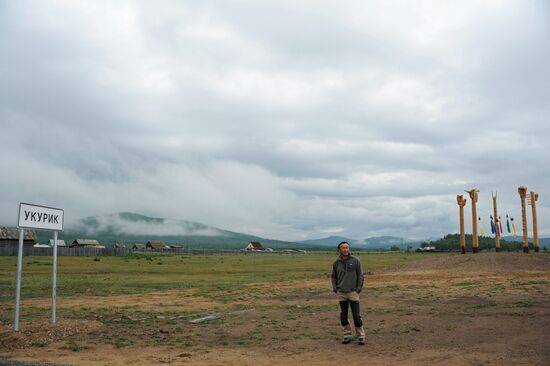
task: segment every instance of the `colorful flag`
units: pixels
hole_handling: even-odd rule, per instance
[[[495,225],[493,220],[493,216],[491,215],[490,215],[491,231],[492,234],[495,234]]]
[[[481,222],[481,217],[478,217],[479,224],[480,228],[481,235],[484,236],[485,234],[485,230]]]
[[[513,232],[514,238],[516,237],[516,228],[513,217],[510,218]]]
[[[510,224],[509,217],[507,213],[506,215],[506,219],[507,223],[506,224],[507,228],[507,232],[510,233],[511,233]]]
[[[499,215],[498,219],[499,223],[499,235],[501,235],[503,231],[501,218]]]

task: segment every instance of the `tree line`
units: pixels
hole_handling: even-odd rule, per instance
[[[440,239],[432,241],[425,241],[420,244],[421,247],[434,246],[439,251],[460,251],[460,234],[448,234]],[[523,247],[523,243],[520,241],[510,241],[501,239],[500,242],[501,251],[521,251]],[[495,246],[495,241],[494,237],[478,236],[479,250],[494,250]],[[465,234],[466,250],[468,251],[472,251],[472,234]],[[530,248],[532,249],[532,243],[529,243]]]

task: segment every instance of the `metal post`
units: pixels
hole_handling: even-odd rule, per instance
[[[57,246],[58,232],[54,230],[53,249],[53,259],[52,282],[52,324],[56,324],[56,283],[57,261]]]
[[[20,297],[21,284],[22,264],[23,249],[24,233],[24,229],[20,228],[19,231],[19,238],[18,255],[17,266],[16,289],[16,303],[15,307],[14,326],[14,331],[19,331],[19,319]]]

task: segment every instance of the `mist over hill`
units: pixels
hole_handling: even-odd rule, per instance
[[[117,234],[124,235],[169,236],[233,236],[238,234],[200,223],[190,221],[150,217],[135,213],[125,212],[116,213],[116,214],[88,217],[83,219],[72,229],[74,230],[89,234]]]
[[[381,236],[362,239],[355,239],[342,236],[332,236],[316,239],[293,242],[262,238],[257,236],[222,229],[197,222],[182,220],[152,217],[130,212],[122,212],[112,214],[86,217],[59,233],[59,239],[65,240],[68,244],[77,239],[95,239],[107,246],[111,246],[117,243],[132,245],[136,243],[145,243],[150,240],[160,240],[168,244],[191,248],[220,249],[242,249],[251,241],[259,241],[266,247],[277,249],[285,248],[330,250],[335,249],[340,241],[346,241],[351,244],[353,250],[386,250],[394,246],[404,249],[416,247],[437,241],[444,241],[454,234],[448,234],[442,238],[422,241],[392,236]],[[38,241],[45,244],[52,236],[51,232],[37,231]],[[539,238],[540,246],[550,248],[550,238]],[[503,241],[517,242],[521,241],[521,237],[501,237]],[[533,238],[528,238],[531,243]]]
[[[118,243],[129,245],[137,243],[145,243],[150,240],[160,240],[168,244],[191,248],[226,249],[238,249],[243,248],[251,241],[259,241],[266,247],[277,249],[284,248],[297,248],[310,249],[315,246],[300,243],[296,243],[284,241],[267,239],[252,235],[234,232],[195,222],[183,220],[150,217],[136,213],[122,212],[113,214],[87,217],[80,220],[74,225],[59,233],[59,238],[69,243],[78,238],[96,239],[101,243],[108,246]],[[37,231],[39,242],[47,242],[51,237],[51,232]]]
[[[274,249],[288,248],[328,250],[335,247],[342,241],[347,241],[353,246],[354,250],[384,250],[396,245],[404,250],[408,246],[415,246],[420,242],[392,236],[373,237],[359,240],[340,236],[331,236],[324,238],[294,242],[269,239],[243,233],[234,232],[197,222],[191,221],[146,216],[138,213],[125,212],[111,214],[86,217],[59,233],[59,238],[69,243],[78,238],[95,239],[107,246],[111,246],[117,243],[132,245],[136,243],[145,243],[150,240],[161,240],[167,244],[193,248],[220,249],[238,249],[243,248],[251,241],[260,241],[264,247],[270,247]],[[37,230],[38,242],[47,242],[51,237],[51,233]]]

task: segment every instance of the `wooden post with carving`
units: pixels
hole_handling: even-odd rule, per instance
[[[536,206],[536,202],[538,199],[538,193],[531,191],[530,194],[530,198],[529,203],[531,206],[532,210],[533,232],[533,238],[534,250],[535,252],[539,252],[538,228],[537,219]]]
[[[479,190],[474,188],[465,192],[469,193],[469,195],[471,199],[472,209],[472,247],[473,253],[477,253],[479,252],[479,248],[477,230],[477,217],[476,204],[478,200],[478,194]]]
[[[494,214],[495,234],[495,248],[496,252],[500,252],[500,233],[498,224],[497,203],[497,193],[495,192],[494,196],[492,193],[493,206]]]
[[[467,201],[467,200],[463,198],[463,195],[457,195],[457,202],[459,206],[460,222],[460,242],[461,254],[465,254],[466,250],[465,249],[465,240],[464,219],[464,207]]]
[[[526,204],[525,204],[527,189],[525,186],[521,186],[517,189],[521,199],[522,215],[523,239],[523,250],[524,254],[529,252],[528,237],[527,225],[526,210]]]

